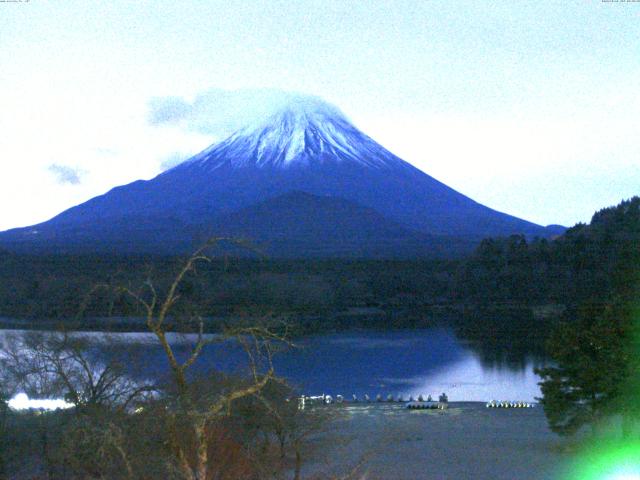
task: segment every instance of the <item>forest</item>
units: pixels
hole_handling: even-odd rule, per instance
[[[633,294],[637,279],[640,237],[640,197],[635,197],[616,206],[597,211],[589,224],[577,224],[555,239],[527,239],[522,236],[484,239],[470,257],[453,260],[346,260],[342,259],[286,260],[271,258],[219,258],[212,250],[213,261],[199,267],[197,274],[184,280],[180,293],[207,319],[206,329],[217,330],[227,319],[270,315],[298,323],[304,331],[319,331],[355,327],[414,327],[449,321],[461,312],[476,317],[480,312],[498,309],[524,311],[539,319],[555,317],[586,302],[605,302],[614,294],[628,297]],[[86,255],[32,256],[0,251],[0,315],[8,327],[17,319],[20,326],[35,326],[74,321],[77,328],[137,329],[140,308],[123,294],[107,289],[92,291],[96,285],[119,286],[138,285],[151,278],[160,284],[167,282],[183,259],[175,257]],[[106,317],[113,319],[107,324],[97,321]],[[79,311],[84,319],[77,323]]]

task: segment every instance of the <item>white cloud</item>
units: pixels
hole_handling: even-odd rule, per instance
[[[76,185],[80,184],[81,180],[81,175],[84,173],[80,169],[64,165],[56,164],[52,164],[48,166],[48,171],[53,174],[59,184],[67,184]]]
[[[191,131],[221,139],[252,122],[262,119],[280,105],[298,94],[276,89],[247,89],[229,90],[217,88],[212,88],[196,95],[190,100],[174,96],[155,97],[150,100],[148,119],[150,125],[157,126],[176,126],[186,131]]]
[[[141,179],[149,179],[161,172],[161,163],[169,152],[182,152],[187,156],[198,152],[213,143],[210,137],[184,131],[176,127],[149,127],[145,102],[135,98],[119,97],[100,97],[96,92],[60,91],[54,96],[45,91],[32,91],[28,102],[20,95],[0,94],[0,102],[3,106],[0,125],[3,135],[0,151],[3,165],[10,174],[0,176],[0,204],[13,206],[3,210],[0,216],[0,230],[42,222],[71,207],[104,193],[114,187]],[[63,165],[58,159],[71,157],[75,160],[73,166]]]
[[[179,97],[169,96],[171,97],[155,97],[150,100],[149,105],[150,110],[148,119],[150,124],[153,125],[174,124],[179,122],[189,116],[192,112],[193,106],[183,99]]]

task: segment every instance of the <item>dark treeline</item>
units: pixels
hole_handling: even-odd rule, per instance
[[[477,340],[476,347],[485,361],[506,354],[508,362],[513,363],[525,357],[525,353],[541,353],[546,357],[557,358],[554,346],[558,344],[559,331],[570,331],[583,328],[584,311],[592,312],[586,321],[592,321],[618,305],[630,312],[638,292],[640,268],[640,197],[635,197],[616,206],[601,210],[594,214],[590,224],[579,224],[567,230],[563,235],[552,241],[541,239],[528,242],[521,236],[484,240],[471,258],[464,260],[459,272],[463,272],[463,279],[458,278],[455,284],[457,299],[476,305],[475,314],[462,319],[457,328],[460,337]],[[538,318],[525,308],[523,313],[515,316],[502,311],[497,315],[477,315],[502,304],[537,307]],[[627,321],[621,317],[615,321]]]
[[[614,293],[628,296],[636,284],[640,254],[640,197],[635,197],[616,206],[600,210],[594,215],[590,224],[577,224],[555,240],[537,239],[529,243],[521,236],[498,239],[486,239],[480,244],[473,257],[465,261],[463,270],[465,278],[456,282],[457,293],[461,299],[483,302],[498,302],[511,301],[533,303],[558,303],[573,306],[589,301],[607,301]]]
[[[638,314],[640,287],[640,199],[636,197],[615,207],[602,210],[595,214],[590,225],[578,225],[557,242],[555,248],[564,253],[567,269],[576,283],[570,293],[574,302],[554,326],[545,345],[545,354],[551,363],[535,371],[541,377],[542,405],[551,430],[563,435],[572,435],[585,431],[589,425],[595,443],[611,445],[622,444],[640,436],[640,385],[638,375],[640,368],[640,318]],[[608,422],[614,426],[606,433],[599,431],[599,427]]]
[[[197,278],[189,278],[181,288],[182,293],[198,304],[202,313],[209,316],[224,315],[235,312],[251,312],[324,314],[354,307],[404,306],[448,303],[459,263],[454,261],[420,261],[340,260],[218,259],[199,268]],[[84,255],[39,256],[17,255],[4,252],[0,258],[0,315],[12,318],[37,319],[55,319],[72,318],[77,314],[88,292],[96,285],[140,285],[148,276],[161,283],[171,277],[181,259],[168,257]],[[135,315],[136,311],[124,295],[115,298],[96,291],[84,311],[86,316]]]
[[[498,309],[535,311],[536,318],[548,317],[587,302],[605,302],[616,292],[629,295],[638,270],[640,245],[640,198],[636,197],[617,206],[597,211],[589,225],[577,224],[555,240],[537,239],[529,242],[522,236],[484,240],[470,257],[457,260],[347,260],[218,259],[199,267],[198,272],[183,282],[180,294],[189,299],[186,305],[204,316],[213,318],[264,315],[305,317],[315,330],[351,323],[357,326],[426,326],[436,317],[447,318],[451,312],[463,312],[475,325],[478,315],[489,317]],[[82,311],[85,317],[134,317],[141,312],[125,293],[118,294],[114,288],[120,286],[139,287],[148,277],[161,286],[169,280],[182,260],[178,258],[145,256],[65,255],[33,256],[5,252],[0,252],[0,316],[34,321],[68,319]],[[86,295],[99,283],[106,287],[94,291],[89,302]]]

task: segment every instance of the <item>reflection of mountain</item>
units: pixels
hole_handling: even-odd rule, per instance
[[[210,233],[219,232],[250,236],[273,247],[273,254],[295,256],[397,256],[456,253],[461,249],[468,250],[483,237],[517,233],[545,237],[558,232],[485,207],[438,181],[397,157],[353,126],[338,109],[315,98],[294,97],[265,120],[245,128],[181,164],[148,181],[138,181],[119,187],[68,210],[40,225],[0,233],[0,244],[20,251],[92,251],[173,253],[190,249]],[[309,196],[291,195],[291,192],[303,192]],[[289,241],[284,238],[289,232],[293,238]]]

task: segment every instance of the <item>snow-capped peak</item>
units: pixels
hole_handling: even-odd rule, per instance
[[[343,162],[354,162],[366,166],[380,168],[403,162],[354,127],[338,108],[315,96],[289,95],[262,119],[239,130],[223,141],[210,147],[193,158],[188,164],[196,163],[211,169],[216,169],[224,165],[236,167],[252,166],[285,168],[295,165],[306,165],[314,163]]]
[[[349,123],[343,113],[335,106],[325,101],[318,97],[309,95],[292,94],[282,97],[281,101],[276,103],[272,111],[265,120],[262,120],[253,125],[253,128],[265,127],[276,122],[287,121],[294,123],[297,128],[304,128],[310,123],[321,123],[327,121],[341,121]],[[251,125],[245,128],[252,128]]]

